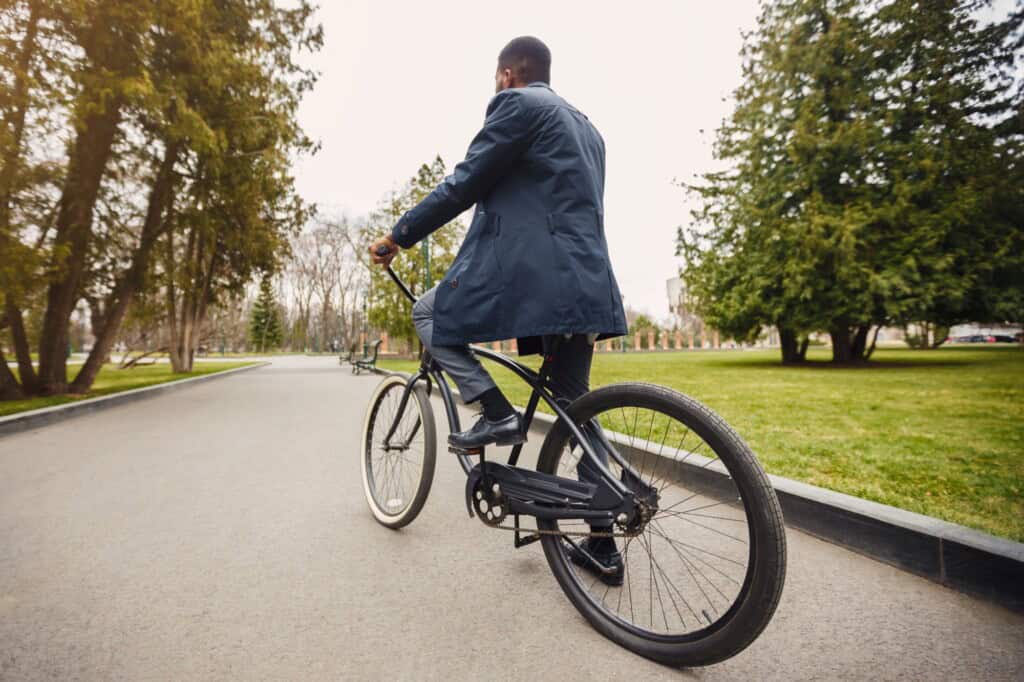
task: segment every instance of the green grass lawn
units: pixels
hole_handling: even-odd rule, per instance
[[[75,396],[65,395],[10,401],[0,401],[0,417],[23,411],[58,405],[86,398],[90,398],[161,383],[208,374],[253,364],[252,362],[204,362],[195,362],[193,372],[189,374],[174,374],[169,364],[150,365],[127,370],[119,370],[116,365],[105,365],[99,373],[91,391],[86,395]]]
[[[829,365],[827,349],[812,349],[807,367],[781,367],[777,351],[598,354],[592,373],[593,386],[636,380],[668,385],[703,402],[718,412],[746,439],[769,472],[849,494],[944,519],[1024,542],[1024,350],[1016,347],[954,347],[928,351],[880,349],[869,367],[839,368]],[[513,402],[523,405],[529,396],[524,384],[505,370],[491,368],[497,381]],[[414,362],[383,360],[381,366],[408,371],[416,366]]]

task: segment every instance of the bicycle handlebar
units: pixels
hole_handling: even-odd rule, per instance
[[[414,304],[417,302],[417,298],[408,287],[389,266],[386,267],[387,273],[407,298]]]
[[[417,302],[417,298],[408,287],[398,276],[388,264],[386,270],[388,274],[406,297],[414,304]],[[391,249],[383,244],[376,249],[375,254],[379,257],[385,257],[391,253]]]

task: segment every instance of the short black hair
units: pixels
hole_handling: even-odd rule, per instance
[[[539,81],[550,84],[550,77],[551,55],[549,48],[539,39],[531,36],[522,36],[512,40],[501,51],[498,58],[498,70],[510,68],[517,79],[526,84]]]

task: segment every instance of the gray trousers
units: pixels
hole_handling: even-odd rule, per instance
[[[497,385],[467,345],[457,346],[437,346],[432,343],[434,305],[436,290],[435,286],[423,295],[413,307],[413,321],[418,335],[428,352],[448,374],[458,387],[464,401],[468,403],[477,400],[482,393]],[[589,391],[589,379],[593,356],[593,342],[585,335],[574,335],[568,338],[561,338],[555,348],[548,383],[549,388],[559,404],[564,407]],[[596,483],[599,479],[597,471],[582,457],[577,469],[581,480]],[[597,452],[604,464],[608,465],[608,454],[598,447]],[[555,337],[545,338],[545,349],[550,347]]]
[[[468,403],[477,400],[482,393],[496,386],[490,375],[471,351],[468,345],[458,346],[437,346],[432,343],[434,303],[437,286],[422,295],[413,308],[413,321],[418,335],[428,352],[449,375],[458,387],[464,401]],[[569,338],[560,340],[555,351],[548,384],[551,391],[561,405],[566,406],[574,400],[589,391],[589,378],[593,355],[593,345],[586,335],[575,335]],[[545,339],[547,348],[550,340]]]

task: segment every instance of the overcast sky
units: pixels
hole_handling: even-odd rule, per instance
[[[732,109],[731,92],[739,84],[741,31],[755,27],[757,0],[608,2],[553,0],[500,3],[460,0],[405,2],[322,0],[318,16],[325,29],[325,48],[306,62],[322,71],[319,83],[303,102],[300,118],[308,133],[323,143],[320,153],[299,163],[296,176],[301,194],[330,214],[364,215],[374,208],[381,198],[439,153],[450,168],[462,158],[470,140],[482,124],[492,87],[497,54],[509,39],[526,33],[543,39],[553,52],[552,88],[588,115],[603,135],[607,146],[606,229],[614,269],[627,304],[660,318],[668,316],[666,280],[676,275],[679,263],[674,254],[675,229],[689,220],[684,191],[674,183],[715,167],[710,152],[715,128]]]

